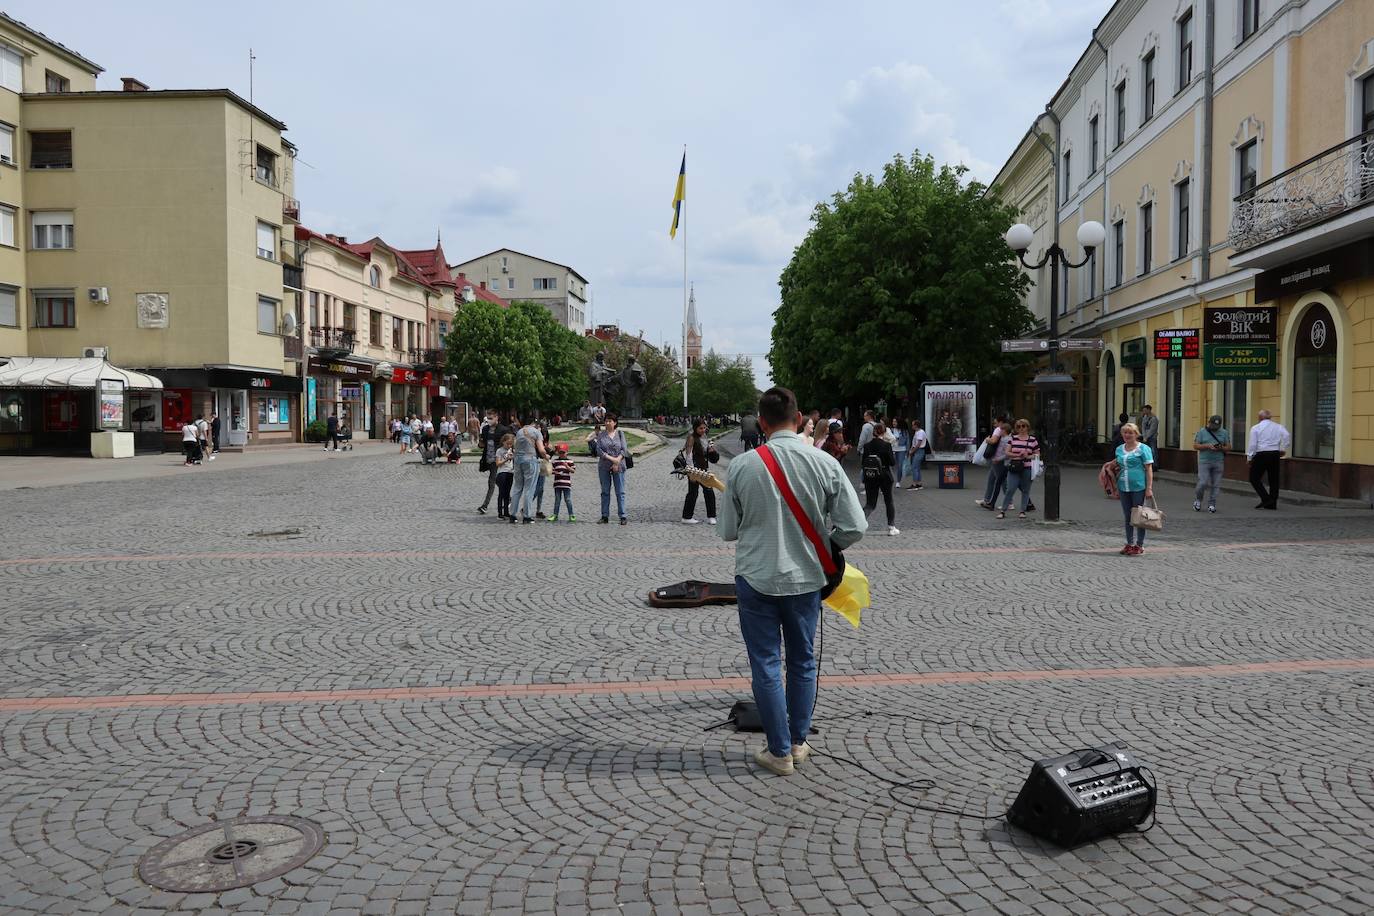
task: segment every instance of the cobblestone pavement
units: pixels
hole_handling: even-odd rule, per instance
[[[747,663],[731,608],[661,611],[643,605],[650,587],[686,578],[729,579],[733,552],[706,526],[677,525],[683,486],[668,476],[669,451],[645,457],[630,475],[631,525],[597,526],[595,474],[579,466],[575,495],[580,522],[510,526],[472,511],[485,487],[473,465],[425,467],[396,455],[361,451],[346,459],[0,493],[8,535],[0,563],[0,913],[936,913],[1369,912],[1374,909],[1374,620],[1369,609],[1374,512],[1311,505],[1260,513],[1228,493],[1217,516],[1191,513],[1187,487],[1160,485],[1168,525],[1139,558],[1120,557],[1120,508],[1100,498],[1090,472],[1068,471],[1063,528],[994,517],[973,505],[973,489],[898,493],[899,537],[870,536],[850,556],[871,577],[876,600],[859,631],[828,615],[816,745],[900,780],[933,780],[933,790],[894,789],[837,759],[813,758],[787,779],[758,774],[745,759],[758,737],[705,729],[746,692]],[[997,820],[1036,757],[1119,738],[1150,762],[1164,787],[1156,829],[1064,851]],[[176,895],[142,883],[135,866],[161,840],[221,818],[272,814],[312,818],[327,834],[321,853],[282,877],[220,894]],[[986,820],[915,810],[910,802],[992,815]]]

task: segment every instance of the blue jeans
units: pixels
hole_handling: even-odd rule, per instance
[[[902,480],[905,475],[908,461],[908,457],[905,449],[894,448],[895,458],[895,465],[893,471],[893,477],[897,485],[900,486]]]
[[[524,458],[515,460],[511,514],[527,518],[533,518],[532,504],[534,500],[536,481],[539,477],[539,461],[533,458]]]
[[[791,596],[770,596],[755,591],[743,577],[735,576],[740,626],[750,660],[753,694],[758,706],[770,753],[780,757],[790,755],[792,746],[803,744],[809,732],[816,693],[817,666],[814,653],[814,639],[821,609],[820,591]],[[786,685],[784,690],[782,674],[782,646],[786,646]]]
[[[544,496],[545,486],[545,477],[540,473],[536,479],[534,490],[534,500],[536,513],[542,511],[542,501]]]
[[[997,462],[990,465],[985,488],[984,503],[990,506],[995,504],[1006,481],[1007,472],[1005,464],[1001,462]]]
[[[1012,505],[1015,490],[1020,489],[1022,497],[1020,511],[1025,511],[1030,499],[1030,490],[1032,481],[1030,468],[1028,463],[1024,470],[1019,471],[1008,469],[1006,475],[1006,491],[1002,508],[1003,513]]]
[[[1131,523],[1131,515],[1133,507],[1145,505],[1145,490],[1134,491],[1120,490],[1120,500],[1123,511],[1126,542],[1128,545],[1133,543],[1133,533],[1135,545],[1143,546],[1146,530],[1134,527]]]
[[[598,474],[601,486],[601,515],[604,519],[609,517],[609,511],[611,488],[614,484],[618,514],[621,519],[625,519],[625,503],[624,470],[614,474],[607,468],[598,463]]]
[[[926,452],[925,448],[920,448],[910,457],[910,473],[914,483],[919,483],[922,481],[921,468]]]
[[[560,504],[566,504],[567,511],[570,518],[574,515],[573,507],[571,501],[571,489],[562,489],[555,487],[554,494],[554,500],[552,516],[556,518],[559,513]]]

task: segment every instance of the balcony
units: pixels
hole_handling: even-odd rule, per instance
[[[312,328],[309,333],[310,345],[322,355],[343,356],[352,354],[356,343],[356,332],[350,329],[340,328]]]
[[[280,258],[283,270],[283,288],[298,291],[304,291],[303,274],[303,265],[304,245],[293,240],[282,239],[280,243]]]
[[[297,199],[287,197],[283,199],[283,219],[298,223],[300,219],[300,203]]]
[[[1368,235],[1374,225],[1374,167],[1374,131],[1365,132],[1331,148],[1262,183],[1237,197],[1228,239],[1236,254],[1230,261],[1236,267],[1270,267]]]
[[[411,364],[418,369],[437,369],[442,368],[446,361],[446,355],[442,349],[428,348],[413,348],[408,351]]]

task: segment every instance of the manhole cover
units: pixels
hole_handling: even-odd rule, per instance
[[[140,878],[149,885],[168,891],[191,893],[218,892],[251,885],[291,871],[315,855],[322,848],[324,837],[322,828],[314,822],[297,817],[257,816],[234,818],[205,825],[161,842],[140,859],[138,870]]]

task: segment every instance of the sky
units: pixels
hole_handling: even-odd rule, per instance
[[[667,2],[607,0],[315,2],[257,5],[24,0],[5,5],[5,12],[105,67],[98,87],[118,90],[120,76],[135,76],[155,88],[229,88],[247,97],[252,47],[254,103],[288,125],[287,135],[300,149],[295,185],[306,226],[359,239],[379,236],[399,248],[429,247],[439,231],[451,264],[506,246],[573,267],[590,282],[593,318],[656,343],[681,339],[684,243],[706,347],[753,358],[760,387],[768,381],[766,355],[781,271],[808,230],[810,213],[859,173],[876,173],[893,155],[920,150],[943,162],[962,162],[978,180],[991,180],[1082,52],[1111,0],[860,0],[844,3],[791,0]],[[671,201],[684,146],[688,155],[685,229],[670,241]]]

